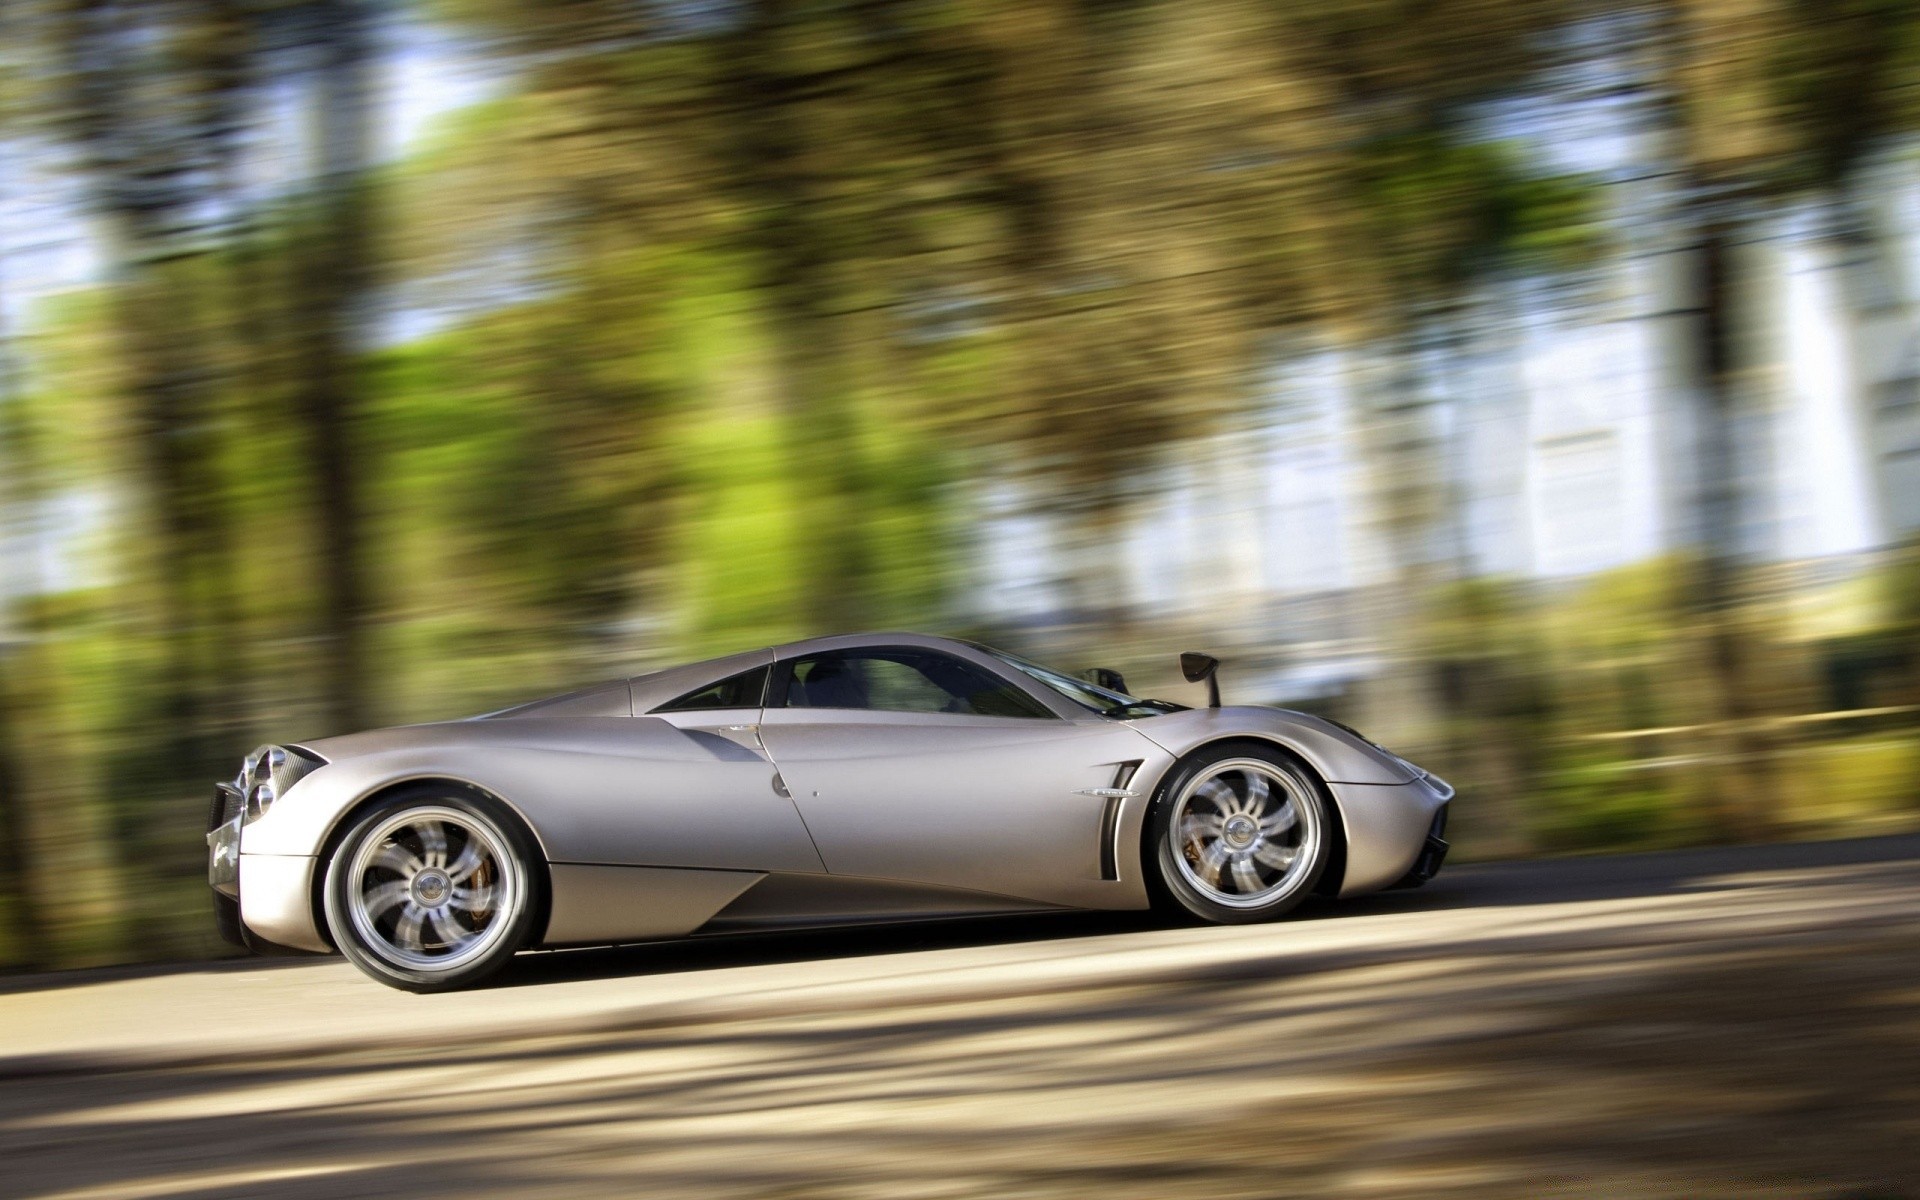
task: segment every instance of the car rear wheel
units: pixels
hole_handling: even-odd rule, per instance
[[[499,969],[530,940],[543,879],[531,839],[514,816],[494,801],[450,790],[415,790],[394,797],[363,814],[342,840],[329,865],[325,885],[325,911],[337,945],[357,967],[380,982],[412,992],[444,991],[472,985]]]
[[[1326,867],[1330,851],[1332,808],[1321,783],[1309,770],[1284,753],[1256,745],[1235,744],[1200,750],[1175,768],[1158,795],[1150,828],[1153,872],[1163,905],[1213,923],[1250,923],[1271,920],[1291,910],[1312,891]]]

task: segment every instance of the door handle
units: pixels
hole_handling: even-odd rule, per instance
[[[735,724],[720,727],[725,731],[738,732],[755,730],[758,726],[751,724]]]

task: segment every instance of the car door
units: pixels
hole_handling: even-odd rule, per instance
[[[927,647],[878,647],[819,652],[776,666],[760,732],[831,873],[977,890],[1046,903],[1095,906],[1109,902],[1136,868],[1133,851],[1118,848],[1125,829],[1137,835],[1140,799],[1124,783],[1146,763],[1153,779],[1168,757],[1127,724],[1091,714],[1083,720],[1062,717],[1017,683],[975,663]]]
[[[644,819],[628,822],[620,832],[602,831],[603,838],[635,842],[622,853],[656,865],[706,866],[809,873],[825,870],[799,813],[759,737],[759,725],[771,658],[766,663],[706,685],[655,708],[642,719],[661,721],[678,732],[674,757],[653,761],[638,782],[652,803]]]

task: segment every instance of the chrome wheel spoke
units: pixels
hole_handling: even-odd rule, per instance
[[[1220,873],[1229,856],[1227,849],[1219,842],[1214,842],[1206,847],[1199,864],[1200,871],[1210,886],[1218,887],[1219,883]]]
[[[1297,823],[1298,815],[1292,800],[1288,798],[1283,801],[1280,807],[1260,820],[1260,829],[1263,836],[1269,837],[1292,828]]]
[[[466,913],[477,914],[490,912],[492,908],[493,889],[491,887],[467,888],[456,887],[452,891],[449,903],[451,907]]]
[[[445,869],[450,880],[456,884],[462,884],[487,861],[486,856],[476,841],[470,839],[460,853]]]
[[[1255,848],[1252,856],[1263,864],[1278,870],[1284,871],[1291,867],[1299,853],[1295,848],[1263,843]]]
[[[450,909],[444,907],[428,910],[427,923],[446,950],[452,951],[477,936],[477,932],[461,927]]]
[[[395,927],[394,936],[396,943],[411,951],[420,952],[425,950],[422,928],[428,911],[409,901],[402,911],[401,917]]]
[[[365,892],[362,905],[370,918],[378,919],[397,906],[408,901],[411,889],[410,883],[404,880],[395,880],[380,885]]]
[[[388,870],[409,878],[425,866],[418,857],[397,842],[389,842],[380,848],[371,861],[370,865]]]
[[[1224,822],[1218,816],[1210,817],[1189,813],[1181,824],[1182,841],[1199,847],[1220,837]]]
[[[1254,772],[1245,772],[1247,783],[1245,813],[1258,819],[1265,808],[1270,795],[1268,781],[1264,775]]]
[[[422,843],[425,865],[432,867],[445,867],[448,846],[443,824],[436,820],[423,820],[416,826]]]
[[[1233,878],[1243,893],[1252,894],[1261,890],[1262,882],[1251,858],[1247,856],[1235,856],[1232,863]]]
[[[1224,815],[1237,810],[1238,799],[1231,787],[1220,779],[1216,778],[1207,781],[1194,792],[1195,797],[1205,799],[1211,803]]]

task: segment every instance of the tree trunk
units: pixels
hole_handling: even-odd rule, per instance
[[[1710,727],[1716,731],[1706,747],[1709,808],[1721,836],[1745,840],[1766,836],[1777,822],[1781,797],[1774,771],[1773,739],[1762,723],[1766,715],[1763,684],[1755,667],[1751,634],[1742,627],[1746,579],[1740,524],[1746,507],[1737,437],[1740,412],[1736,318],[1738,287],[1734,263],[1737,227],[1726,217],[1708,217],[1699,224],[1699,394],[1702,405],[1696,431],[1700,474],[1696,498],[1701,545],[1700,568],[1691,606],[1704,634],[1707,674],[1705,681]]]
[[[134,425],[145,459],[146,489],[160,537],[150,560],[158,593],[159,632],[164,644],[164,673],[155,717],[162,742],[169,746],[167,780],[172,785],[208,778],[213,756],[208,737],[209,619],[199,584],[207,569],[207,548],[216,541],[211,514],[220,503],[206,442],[202,392],[209,382],[198,361],[197,330],[178,318],[185,301],[153,268],[138,268],[114,288],[115,318],[135,397]],[[135,842],[170,839],[172,813],[121,813],[122,834]],[[148,861],[152,846],[130,845],[130,861]],[[135,244],[152,244],[146,233],[132,232],[127,239]]]
[[[25,801],[24,774],[18,746],[16,718],[7,652],[0,648],[0,902],[5,904],[8,940],[13,948],[10,964],[28,969],[48,965],[51,959],[50,939],[38,899],[32,864],[32,843]]]
[[[6,641],[12,631],[0,612],[0,903],[5,906],[12,965],[29,968],[47,965],[51,959],[50,940],[36,895],[18,715],[9,656],[15,652]],[[37,540],[23,535],[24,544],[7,545],[15,533],[11,518],[36,501],[22,484],[25,472],[16,446],[3,447],[14,452],[0,457],[0,553],[38,554]],[[21,387],[7,319],[5,277],[6,247],[0,244],[0,439],[6,438],[12,407],[19,402]],[[9,589],[23,587],[33,571],[10,575]],[[0,589],[0,606],[14,598]]]
[[[1440,742],[1439,713],[1418,627],[1434,582],[1429,541],[1435,527],[1434,444],[1431,406],[1411,334],[1392,336],[1377,379],[1360,378],[1353,388],[1369,462],[1379,543],[1386,559],[1386,580],[1370,584],[1372,636],[1383,664],[1361,692],[1369,734],[1415,754]]]
[[[799,532],[805,551],[802,610],[813,633],[848,632],[871,621],[869,594],[872,567],[864,510],[868,488],[860,442],[861,428],[852,404],[852,381],[833,316],[819,288],[798,273],[808,268],[776,268],[764,289],[770,307],[778,358],[791,486],[799,492],[794,502],[809,526]],[[770,240],[787,236],[768,230]]]
[[[256,204],[248,199],[244,163],[246,136],[260,100],[258,66],[262,48],[258,16],[249,11],[245,0],[207,0],[203,7],[216,35],[207,39],[214,51],[199,67],[212,99],[206,135],[210,150],[212,184],[230,215],[221,233],[229,265],[215,311],[224,319],[225,329],[208,331],[232,337],[236,365],[225,383],[231,390],[230,419],[246,421],[245,401],[271,393],[265,287],[261,286],[263,263],[254,226]],[[229,757],[242,753],[252,741],[262,682],[253,654],[255,639],[239,567],[246,532],[244,515],[235,508],[221,506],[212,547],[213,617],[216,640],[211,666],[216,686],[212,699],[215,732]]]
[[[153,533],[142,556],[154,589],[151,603],[138,591],[124,591],[122,601],[160,646],[145,748],[160,751],[147,784],[112,796],[114,837],[122,859],[153,879],[170,877],[196,860],[191,832],[198,827],[199,805],[179,798],[224,769],[233,753],[209,722],[232,583],[232,548],[211,398],[216,387],[190,261],[202,252],[206,197],[198,166],[208,131],[190,106],[153,112],[130,107],[145,83],[182,68],[154,50],[174,32],[170,10],[93,0],[62,11],[59,31],[72,125],[112,272],[108,296],[131,401],[131,440]]]
[[[782,40],[790,6],[777,0],[758,3],[742,28],[727,85],[738,135],[734,149],[745,198],[754,213],[749,246],[759,264],[758,291],[765,304],[776,351],[791,487],[806,527],[799,532],[807,553],[803,568],[802,609],[811,632],[844,632],[870,620],[870,555],[864,509],[869,488],[853,397],[854,377],[835,306],[834,255],[821,210],[824,204],[804,159],[807,150],[798,84],[784,68]]]
[[[367,0],[317,0],[313,17],[319,60],[314,112],[319,159],[316,233],[298,255],[296,282],[301,301],[294,407],[306,433],[317,513],[321,579],[321,700],[328,730],[343,733],[368,724],[367,635],[368,606],[363,559],[362,443],[356,417],[366,312],[373,274],[368,173],[371,161],[370,111],[375,53],[373,18]]]

